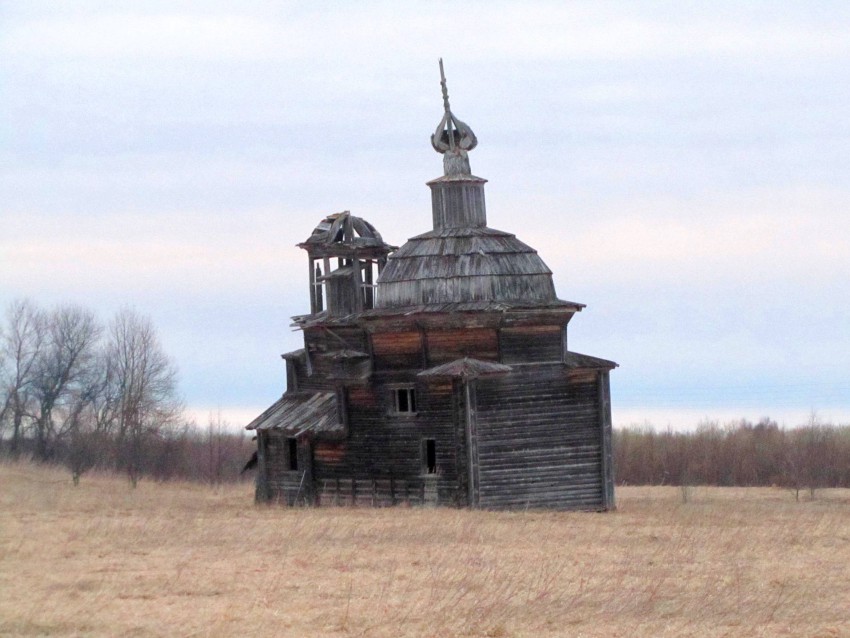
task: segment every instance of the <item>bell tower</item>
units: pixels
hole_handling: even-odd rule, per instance
[[[397,248],[385,243],[376,229],[367,221],[346,211],[327,216],[316,228],[308,239],[297,245],[308,252],[311,314],[327,313],[330,317],[341,317],[360,312],[374,307],[377,278],[386,264],[388,254]]]

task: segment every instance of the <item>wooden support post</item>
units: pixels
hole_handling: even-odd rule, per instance
[[[602,455],[601,479],[603,483],[603,508],[610,510],[616,509],[614,488],[611,403],[610,396],[610,385],[609,374],[607,370],[598,372],[597,379],[599,400],[598,404],[599,416],[599,423],[601,431]]]
[[[267,432],[260,430],[257,433],[257,444],[258,448],[257,453],[257,461],[258,459],[255,493],[255,501],[260,502],[269,502],[272,496],[268,478],[267,449]]]
[[[309,285],[310,295],[311,313],[315,314],[317,312],[316,293],[316,274],[313,259],[311,255],[308,259],[309,271]]]
[[[351,282],[354,306],[351,310],[355,312],[362,312],[364,308],[363,288],[361,276],[361,262],[356,257],[352,259],[351,272]]]
[[[466,426],[466,433],[468,474],[469,506],[473,508],[478,506],[480,497],[478,475],[477,426],[477,420],[475,412],[475,396],[474,380],[464,380],[464,391]]]

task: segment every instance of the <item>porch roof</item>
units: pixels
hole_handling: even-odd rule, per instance
[[[245,427],[249,430],[272,430],[281,431],[288,436],[295,437],[308,433],[333,435],[344,433],[344,425],[339,422],[336,397],[335,393],[321,392],[312,393],[302,392],[288,392]]]

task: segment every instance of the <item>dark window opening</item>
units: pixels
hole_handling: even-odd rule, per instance
[[[433,439],[425,439],[423,442],[423,468],[426,474],[437,474],[436,446],[436,441]]]
[[[377,279],[375,272],[376,262],[372,260],[364,260],[357,263],[360,270],[360,284],[362,293],[363,309],[370,309],[374,307],[375,292],[378,286],[374,283]]]
[[[415,389],[411,388],[399,388],[394,391],[395,409],[396,413],[406,413],[411,414],[416,412],[416,398]]]
[[[314,305],[313,312],[316,313],[321,312],[324,308],[323,292],[324,288],[324,282],[321,280],[323,275],[321,267],[317,262],[313,273],[313,283]]]
[[[289,469],[292,471],[298,470],[298,459],[297,440],[294,438],[288,438],[286,441],[288,459],[289,463]]]

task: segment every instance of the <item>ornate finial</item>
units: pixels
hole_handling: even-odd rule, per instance
[[[439,59],[439,64],[441,79],[441,86],[445,113],[450,113],[450,109],[449,98],[447,89],[447,85],[445,76],[442,58]]]
[[[442,93],[445,113],[431,139],[432,147],[438,152],[444,155],[444,171],[446,175],[471,175],[467,152],[477,146],[477,138],[469,126],[455,117],[450,108],[447,86],[442,59],[439,60]]]

